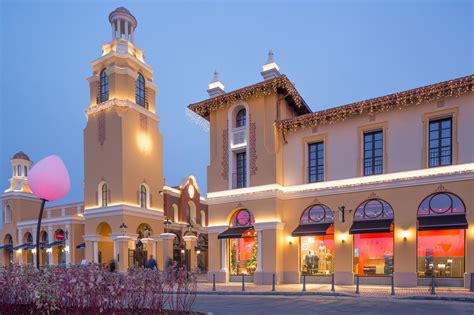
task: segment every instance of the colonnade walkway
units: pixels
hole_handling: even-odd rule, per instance
[[[395,295],[392,295],[392,289],[390,285],[360,285],[358,294],[357,295],[355,285],[344,286],[336,285],[333,292],[331,289],[331,284],[306,284],[304,292],[303,289],[303,284],[283,284],[275,286],[275,291],[272,291],[272,285],[256,285],[252,283],[245,283],[244,287],[245,291],[242,291],[242,283],[238,282],[221,283],[217,283],[214,292],[212,283],[198,281],[198,294],[226,294],[233,295],[237,294],[260,295],[316,295],[361,297],[380,298],[419,299],[430,299],[459,301],[474,302],[474,292],[470,292],[468,289],[456,287],[435,287],[435,293],[433,296],[431,287],[395,288]]]

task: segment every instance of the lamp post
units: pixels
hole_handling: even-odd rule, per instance
[[[165,228],[165,232],[168,233],[169,233],[169,227],[172,223],[166,216],[164,222]]]
[[[39,268],[40,264],[40,259],[39,255],[40,247],[39,236],[40,238],[41,223],[46,201],[56,201],[61,199],[66,196],[70,189],[70,180],[68,171],[61,158],[55,155],[51,155],[41,160],[34,165],[30,171],[29,180],[29,186],[34,195],[41,200],[41,205],[37,224],[36,243],[36,267]]]

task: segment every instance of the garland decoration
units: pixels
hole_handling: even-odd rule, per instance
[[[284,135],[298,130],[303,128],[314,127],[322,125],[339,123],[357,115],[378,113],[396,109],[402,109],[406,107],[439,100],[450,97],[457,97],[467,93],[474,92],[474,75],[443,82],[380,97],[341,106],[275,122],[275,126],[279,134]]]

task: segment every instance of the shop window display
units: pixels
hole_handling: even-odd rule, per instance
[[[307,236],[301,237],[301,273],[304,275],[330,275],[333,271],[334,238],[333,235],[326,235],[324,236]]]
[[[231,218],[229,231],[233,234],[228,240],[230,272],[231,275],[253,275],[257,267],[257,235],[253,227],[255,220],[253,215],[246,209],[239,209]]]
[[[353,263],[354,273],[360,276],[387,276],[393,274],[394,264],[393,214],[393,209],[387,202],[381,199],[369,199],[362,203],[357,209],[354,214],[354,222],[349,232],[354,235],[354,250]]]
[[[417,269],[419,277],[463,277],[465,268],[465,228],[467,228],[467,222],[465,216],[466,211],[463,201],[454,194],[442,191],[433,194],[424,199],[420,205],[418,211]]]
[[[378,276],[391,275],[393,272],[393,232],[388,232],[384,233],[367,233],[354,235],[354,273],[355,273],[361,276]]]

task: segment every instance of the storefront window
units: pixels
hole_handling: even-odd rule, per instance
[[[228,239],[230,273],[232,275],[253,275],[257,267],[257,235],[253,227],[255,220],[253,215],[246,209],[239,209],[232,217],[230,223],[230,228],[222,234],[227,234],[226,236],[221,235],[222,238],[226,238]]]
[[[300,270],[302,275],[328,275],[333,272],[334,244],[333,213],[330,208],[322,204],[315,204],[306,208],[300,218],[299,226],[292,232],[292,236],[296,237],[300,237]]]
[[[422,201],[418,210],[418,247],[417,254],[418,258],[417,263],[418,276],[423,277],[463,277],[465,268],[465,230],[468,226],[465,216],[465,207],[463,201],[454,194],[446,192],[438,192],[429,196]]]
[[[304,275],[327,275],[332,273],[333,269],[334,239],[333,235],[327,235],[323,236],[307,236],[301,237],[300,244],[301,242],[301,273]]]
[[[426,276],[430,277],[434,274],[435,277],[464,277],[464,256],[465,252],[464,245],[465,238],[464,237],[465,231],[460,229],[455,230],[444,230],[418,231],[418,275],[422,277]]]
[[[230,246],[230,271],[231,275],[239,275],[244,274],[249,275],[253,275],[257,267],[257,239],[255,231],[253,229],[248,231],[244,237],[240,238],[233,238],[229,240]]]
[[[387,276],[392,274],[394,267],[393,250],[394,246],[393,233],[393,209],[386,201],[379,199],[371,199],[362,203],[357,209],[354,215],[354,222],[349,232],[354,235],[354,256],[353,263],[354,273],[360,276]]]
[[[356,234],[354,237],[354,273],[355,273],[361,276],[378,276],[391,275],[393,272],[393,232],[387,232],[385,233],[372,233]]]

